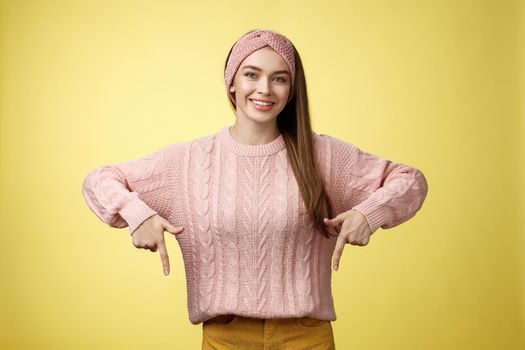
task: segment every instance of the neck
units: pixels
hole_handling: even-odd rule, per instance
[[[260,145],[267,144],[273,141],[278,137],[280,133],[276,123],[266,125],[262,124],[250,123],[240,123],[238,120],[229,130],[230,134],[233,139],[239,143],[249,145]]]

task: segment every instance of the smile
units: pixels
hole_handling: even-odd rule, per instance
[[[273,102],[269,102],[257,100],[256,99],[252,99],[250,100],[256,104],[261,105],[262,105],[266,106],[274,104]]]
[[[271,102],[267,102],[251,99],[250,100],[250,101],[254,107],[258,110],[263,111],[267,111],[271,109],[275,103]]]

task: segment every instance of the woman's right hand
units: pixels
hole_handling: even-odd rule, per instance
[[[168,275],[170,270],[169,261],[164,238],[164,230],[175,235],[180,234],[184,230],[183,226],[176,227],[172,225],[166,220],[158,214],[155,214],[147,219],[133,232],[132,237],[133,245],[137,248],[147,249],[153,252],[159,251],[165,275]]]

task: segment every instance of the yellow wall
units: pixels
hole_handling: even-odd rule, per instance
[[[517,28],[517,41],[518,53],[517,78],[518,84],[516,101],[518,106],[517,120],[518,146],[517,177],[516,195],[519,199],[517,207],[518,212],[516,229],[520,237],[517,242],[519,259],[518,266],[519,281],[521,284],[521,311],[522,327],[525,328],[525,256],[524,252],[525,244],[525,152],[525,59],[525,1],[518,1],[517,11],[518,15]]]
[[[274,29],[290,37],[298,49],[305,65],[314,129],[351,142],[369,152],[421,168],[429,183],[429,192],[422,210],[410,221],[393,229],[377,231],[366,248],[346,245],[339,270],[332,275],[337,319],[333,324],[338,349],[525,349],[525,262],[524,251],[525,141],[525,6],[523,1],[472,0],[303,2],[190,1],[11,1],[0,1],[0,203],[2,243],[0,305],[0,345],[8,349],[199,349],[202,329],[188,321],[184,269],[177,241],[167,237],[172,274],[163,277],[159,254],[133,248],[127,229],[117,230],[105,225],[90,211],[81,194],[81,184],[88,171],[103,164],[137,158],[169,144],[209,134],[234,121],[222,80],[223,63],[233,42],[244,33],[258,27]]]

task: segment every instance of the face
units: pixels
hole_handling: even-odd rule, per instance
[[[264,123],[275,122],[278,115],[284,108],[287,103],[290,91],[291,82],[291,78],[287,64],[279,54],[267,46],[256,51],[247,57],[241,64],[235,76],[230,91],[234,93],[236,104],[236,114],[238,118],[246,118],[257,123]],[[258,105],[254,100],[271,102],[271,105]]]

